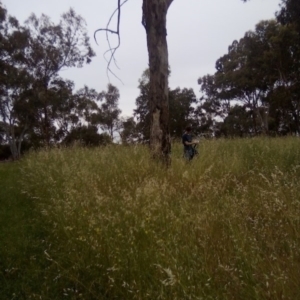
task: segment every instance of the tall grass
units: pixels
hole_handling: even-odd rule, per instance
[[[144,146],[129,147],[115,146],[98,149],[74,148],[38,152],[29,154],[23,163],[23,189],[32,199],[51,228],[51,233],[44,239],[43,248],[45,258],[50,262],[40,295],[44,300],[52,294],[51,299],[147,299],[300,299],[300,141],[293,138],[277,139],[266,139],[202,141],[199,148],[200,156],[190,163],[183,161],[181,145],[174,145],[172,156],[172,167],[167,170],[152,162]]]
[[[23,194],[21,193],[19,181],[20,175],[20,162],[13,163],[0,163],[0,300],[7,300],[39,299],[42,283],[47,275],[44,270],[50,266],[51,262],[47,261],[43,252],[43,239],[48,235],[46,223],[39,217],[40,213],[35,208],[35,204]]]

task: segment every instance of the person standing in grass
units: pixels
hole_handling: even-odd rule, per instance
[[[192,136],[192,130],[191,126],[187,126],[189,127],[186,127],[185,131],[182,137],[182,142],[184,146],[184,156],[188,161],[192,160],[194,156],[198,153],[196,149],[195,148],[198,143],[198,141],[193,141]]]

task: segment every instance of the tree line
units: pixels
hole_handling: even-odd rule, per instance
[[[19,158],[22,152],[30,148],[47,147],[58,144],[68,145],[77,141],[85,145],[104,145],[117,140],[123,143],[149,142],[150,125],[149,121],[149,70],[144,71],[139,86],[141,94],[136,101],[137,107],[132,117],[127,118],[121,117],[121,111],[118,106],[120,95],[118,88],[111,84],[107,84],[107,90],[100,92],[85,86],[77,91],[74,90],[74,82],[60,77],[60,71],[74,67],[82,67],[86,64],[90,63],[95,54],[90,44],[84,19],[71,9],[66,13],[62,15],[58,24],[54,24],[48,16],[44,15],[38,17],[32,14],[22,26],[16,18],[10,16],[0,1],[0,62],[1,66],[0,77],[0,141],[3,158],[11,155],[13,159]],[[169,92],[173,95],[174,109],[174,127],[173,132],[179,136],[182,129],[190,120],[193,109],[191,105],[197,101],[194,92],[190,89],[178,89]]]
[[[19,158],[22,152],[30,148],[36,148],[58,144],[71,144],[77,141],[86,145],[104,145],[117,139],[125,144],[136,143],[150,143],[152,112],[150,97],[150,69],[145,70],[139,80],[138,86],[140,93],[135,102],[136,106],[131,117],[124,119],[118,106],[120,94],[116,86],[108,83],[106,91],[99,92],[86,86],[75,92],[73,82],[60,76],[60,71],[67,68],[80,67],[90,63],[95,54],[90,44],[84,19],[71,9],[63,15],[58,23],[54,24],[48,16],[44,15],[38,18],[33,13],[22,26],[15,17],[10,16],[0,1],[0,149],[8,149],[14,159]],[[263,21],[256,25],[255,31],[246,32],[242,39],[234,41],[229,47],[227,53],[216,61],[216,73],[198,78],[201,96],[198,100],[193,90],[188,88],[168,89],[169,115],[169,131],[172,138],[180,138],[186,125],[192,125],[196,134],[205,133],[217,136],[251,136],[259,134],[299,134],[300,126],[300,77],[300,6],[297,0],[283,0],[274,20]]]
[[[84,19],[72,9],[62,15],[60,21],[55,25],[46,14],[38,18],[33,13],[21,27],[17,19],[9,15],[0,2],[0,142],[7,145],[14,159],[20,158],[22,148],[49,146],[59,143],[69,144],[76,140],[95,145],[108,143],[112,140],[117,120],[121,112],[118,107],[119,93],[117,88],[109,84],[106,91],[99,92],[86,86],[74,92],[74,82],[60,77],[60,71],[74,67],[82,67],[90,62],[95,54],[91,47]],[[98,133],[100,129],[103,133]]]
[[[180,138],[186,125],[192,125],[196,134],[206,133],[211,136],[234,137],[254,136],[262,134],[275,135],[300,135],[300,11],[300,2],[296,0],[283,0],[280,7],[273,20],[261,21],[256,25],[255,30],[246,32],[242,39],[233,41],[228,48],[228,53],[217,59],[215,67],[217,71],[212,75],[207,75],[199,78],[198,82],[200,86],[201,96],[198,100],[192,89],[181,89],[169,90],[169,129],[171,137]],[[136,108],[134,112],[136,135],[140,141],[148,142],[150,138],[151,108],[148,101],[150,88],[149,84],[150,72],[146,70],[139,81],[140,96],[136,100]]]
[[[233,41],[228,49],[228,53],[219,58],[216,62],[216,72],[212,75],[207,75],[197,79],[204,97],[201,98],[203,115],[207,120],[211,129],[216,131],[218,135],[233,136],[245,136],[261,134],[280,135],[292,134],[299,135],[300,131],[300,10],[300,2],[296,0],[282,0],[281,8],[276,14],[276,19],[263,21],[257,24],[254,31],[246,32],[243,38]],[[217,118],[223,120],[213,124],[212,120]]]

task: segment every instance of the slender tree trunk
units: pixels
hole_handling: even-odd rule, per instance
[[[112,142],[113,140],[113,124],[111,124],[110,127],[109,131],[111,139]]]
[[[10,128],[9,137],[9,144],[12,155],[13,160],[17,160],[19,158],[18,155],[16,141],[14,130],[13,128]]]
[[[38,86],[37,92],[37,96],[39,100],[42,104],[43,105],[42,109],[44,114],[44,116],[41,116],[41,130],[43,135],[43,139],[45,146],[49,147],[50,145],[50,123],[48,113],[47,102],[47,89],[48,83],[45,83],[45,84]]]
[[[147,36],[147,43],[149,59],[150,77],[150,89],[149,93],[150,109],[150,114],[151,118],[150,123],[150,147],[153,157],[161,161],[168,166],[170,163],[170,155],[171,147],[169,129],[169,109],[168,96],[169,98],[168,79],[169,68],[168,59],[168,50],[166,36],[167,36],[166,23],[166,18],[168,9],[173,0],[143,0],[143,24],[145,28]]]
[[[262,115],[262,114],[259,107],[257,107],[256,110],[256,114],[258,117],[260,122],[261,132],[264,135],[266,135],[266,129],[264,119],[264,115]],[[261,109],[264,109],[262,106]]]
[[[15,124],[14,120],[11,116],[9,117],[8,117],[3,109],[1,112],[1,116],[3,121],[1,126],[4,131],[5,131],[6,137],[7,138],[10,149],[12,155],[12,159],[15,160],[20,158],[20,156],[18,154],[18,150],[17,143],[15,135],[14,123]]]
[[[27,129],[27,125],[25,125],[22,131],[18,140],[17,150],[18,156],[19,159],[21,156],[21,148],[25,133],[26,132],[28,128]]]
[[[295,110],[292,114],[294,119],[296,130],[296,134],[299,134],[300,132],[300,128],[299,115]]]
[[[44,106],[44,133],[46,145],[48,148],[50,145],[50,139],[49,128],[49,124],[48,111],[45,103]]]

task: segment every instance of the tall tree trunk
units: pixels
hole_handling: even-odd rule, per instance
[[[150,123],[150,147],[153,157],[161,161],[168,166],[170,163],[170,155],[171,147],[169,129],[169,109],[168,96],[169,92],[168,85],[168,75],[169,71],[168,56],[166,21],[167,13],[169,7],[173,0],[143,0],[143,24],[145,28],[147,36],[147,43],[149,59],[150,77],[150,89],[149,94],[151,122]]]

